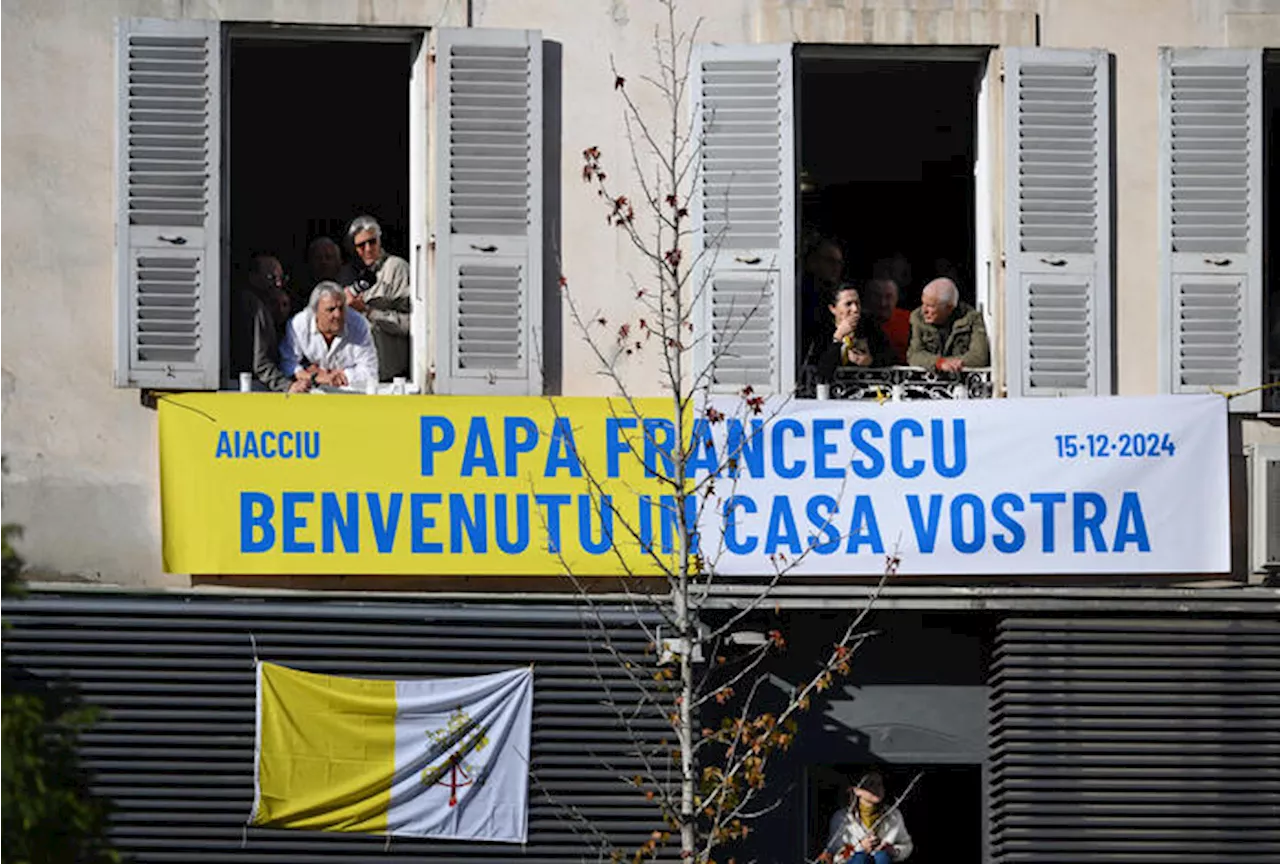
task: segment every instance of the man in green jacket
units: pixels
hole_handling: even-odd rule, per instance
[[[988,366],[990,362],[989,344],[982,315],[978,310],[959,299],[958,288],[952,280],[944,277],[935,279],[927,284],[922,293],[922,305],[910,314],[910,340],[907,355],[909,365],[957,373],[963,369]]]

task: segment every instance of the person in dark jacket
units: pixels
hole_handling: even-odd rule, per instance
[[[284,281],[281,263],[272,255],[256,255],[252,260],[246,284],[237,287],[233,293],[231,347],[233,375],[250,371],[260,387],[277,392],[291,391],[293,382],[279,368],[279,342],[288,307],[281,303]]]
[[[863,316],[861,298],[855,286],[846,282],[829,295],[828,310],[831,316],[831,325],[811,346],[808,355],[815,368],[818,382],[827,382],[832,379],[836,368],[843,366],[881,366],[892,365],[892,351],[882,331]]]

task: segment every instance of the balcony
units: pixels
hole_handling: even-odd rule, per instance
[[[914,400],[984,399],[993,398],[992,372],[990,368],[967,369],[959,373],[949,373],[917,367],[896,366],[892,367],[839,367],[829,385],[829,399],[893,401]],[[800,398],[817,398],[817,383],[814,367],[806,366],[800,369],[800,381],[795,394]]]

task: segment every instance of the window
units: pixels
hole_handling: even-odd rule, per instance
[[[1009,48],[997,55],[1004,63],[1004,118],[993,117],[998,76],[986,49],[933,47],[701,45],[693,69],[696,119],[702,134],[701,164],[693,204],[698,320],[707,338],[698,340],[695,364],[701,370],[715,359],[717,389],[793,390],[809,333],[814,301],[799,290],[797,239],[808,230],[840,238],[845,246],[846,278],[867,279],[876,259],[901,252],[913,265],[914,279],[899,305],[914,307],[921,286],[942,269],[953,269],[964,299],[981,307],[994,343],[993,308],[1001,242],[1005,253],[1003,353],[1010,395],[1022,396],[1111,393],[1112,266],[1110,58],[1105,52]],[[997,121],[1003,125],[1003,182],[994,171]],[[1004,207],[1004,238],[993,237],[995,207]]]
[[[1161,95],[1160,101],[1161,361],[1161,390],[1174,393],[1247,390],[1262,384],[1264,319],[1263,286],[1263,100],[1261,51],[1252,50],[1164,48],[1160,53]],[[1231,410],[1257,412],[1262,404],[1261,393],[1255,390],[1230,401]]]
[[[118,143],[117,386],[214,390],[231,380],[228,313],[233,267],[255,251],[276,252],[291,271],[301,275],[306,242],[321,234],[337,235],[353,215],[368,211],[381,220],[387,250],[408,260],[412,295],[413,380],[425,391],[433,367],[436,391],[463,393],[541,393],[541,374],[534,340],[541,326],[542,43],[537,31],[439,30],[430,34],[438,54],[432,95],[427,93],[427,34],[373,29],[239,28],[214,21],[137,19],[118,21]]]

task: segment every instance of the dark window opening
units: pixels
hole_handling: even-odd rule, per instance
[[[409,83],[412,52],[409,42],[336,41],[246,38],[231,40],[228,50],[229,84],[227,151],[226,155],[230,276],[233,286],[245,280],[253,254],[270,254],[278,257],[288,278],[295,311],[306,303],[312,286],[305,257],[310,241],[324,235],[342,244],[347,223],[358,214],[372,214],[383,228],[383,248],[390,254],[407,257],[409,240]],[[229,326],[232,343],[239,335]],[[351,258],[344,246],[344,260]]]
[[[908,860],[913,864],[981,864],[983,826],[981,765],[966,765],[843,764],[813,767],[808,771],[809,847],[816,858],[828,840],[831,815],[848,805],[848,785],[871,767],[882,775],[886,787],[885,806],[889,806],[903,794],[916,776],[921,776],[899,808],[913,843],[913,852]]]
[[[1264,291],[1264,308],[1267,330],[1264,336],[1264,384],[1280,383],[1280,279],[1275,262],[1273,215],[1280,202],[1280,173],[1274,169],[1280,133],[1280,51],[1264,51],[1263,60],[1263,151],[1262,155],[1263,193],[1262,271]],[[1280,388],[1273,387],[1264,391],[1264,411],[1280,413]]]
[[[876,274],[876,264],[897,257],[909,265],[910,276],[900,288],[899,308],[910,310],[919,305],[920,291],[935,275],[954,277],[964,301],[975,302],[974,164],[976,155],[977,95],[983,70],[982,60],[905,60],[900,57],[833,59],[828,48],[818,57],[807,57],[801,48],[796,59],[798,118],[800,254],[797,329],[798,363],[831,316],[806,271],[805,254],[819,238],[834,238],[842,247],[844,262],[843,278],[859,284]]]

